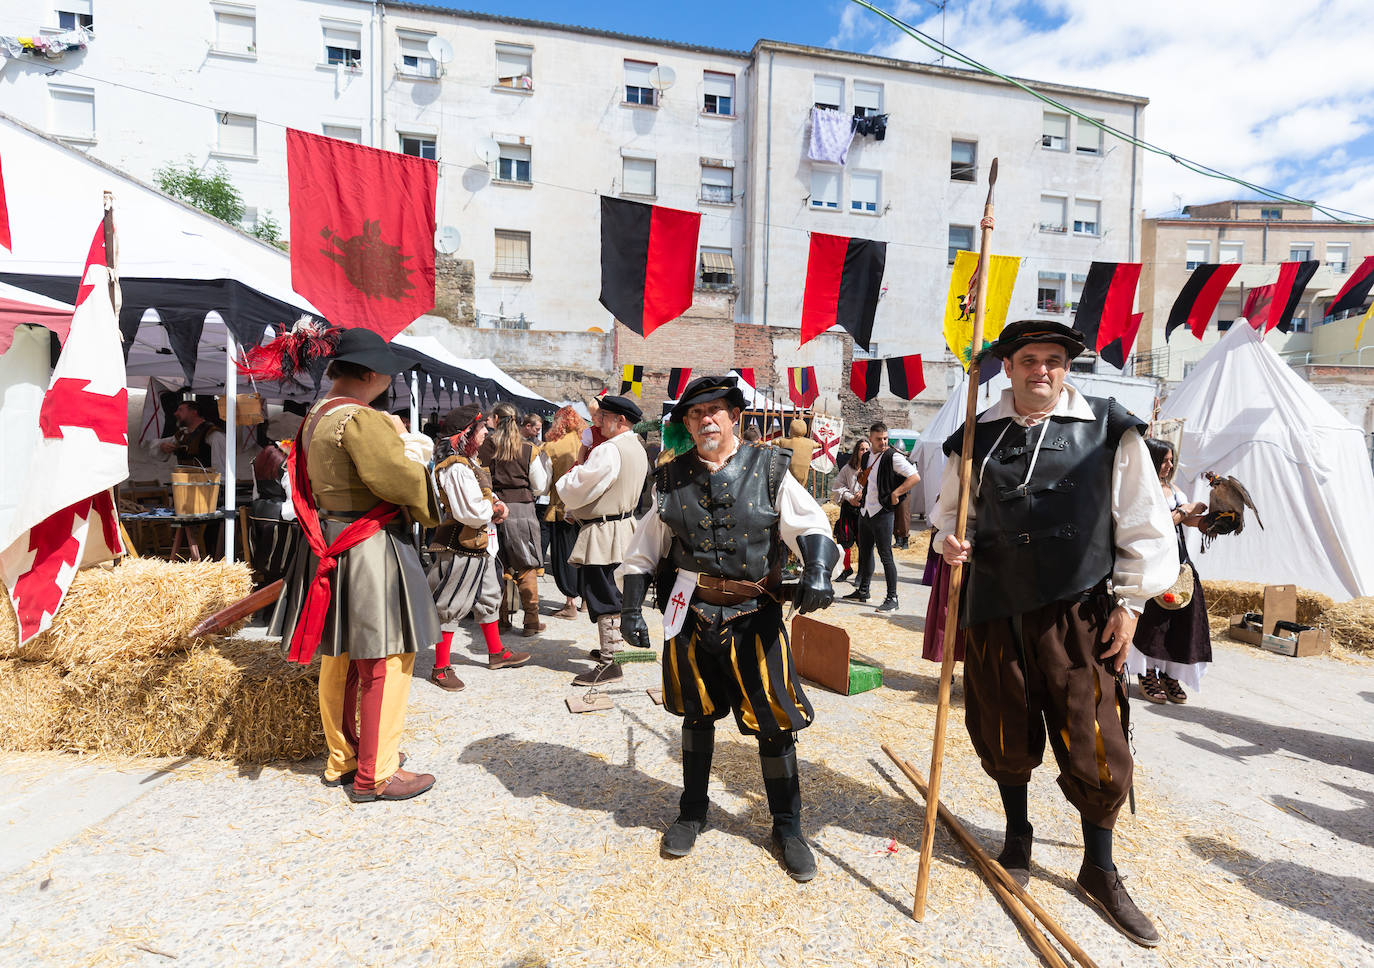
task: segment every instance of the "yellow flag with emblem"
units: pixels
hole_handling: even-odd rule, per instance
[[[967,372],[973,355],[971,344],[976,302],[978,253],[959,251],[956,255],[945,306],[943,332],[949,348]],[[1004,327],[1020,261],[1019,257],[990,255],[990,268],[986,294],[987,302],[984,317],[983,344],[979,351],[994,342]]]
[[[1370,307],[1365,313],[1358,323],[1354,347],[1358,350],[1362,340],[1365,326],[1374,315],[1374,303]]]

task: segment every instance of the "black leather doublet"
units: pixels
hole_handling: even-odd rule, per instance
[[[1146,426],[1114,400],[1083,396],[1096,417],[1090,421],[1051,416],[1049,428],[1019,426],[1008,417],[976,425],[972,468],[985,468],[974,499],[976,508],[969,579],[964,599],[963,624],[971,625],[1028,612],[1056,601],[1074,599],[1111,575],[1115,551],[1110,489],[1117,448],[1123,433]],[[962,427],[943,445],[948,456],[962,448]],[[1030,482],[1024,483],[1042,429],[1045,434]]]

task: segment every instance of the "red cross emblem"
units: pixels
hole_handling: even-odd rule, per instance
[[[820,450],[815,459],[826,458],[832,463],[837,463],[835,451],[839,441],[839,437],[832,437],[827,441],[818,441],[820,446]]]
[[[683,596],[681,591],[677,591],[670,600],[670,603],[673,607],[672,615],[669,622],[675,622],[677,618],[679,610],[686,606],[687,602]]]
[[[104,395],[87,390],[90,380],[73,378],[59,378],[46,393],[40,408],[39,421],[44,437],[51,439],[64,439],[63,427],[81,427],[93,430],[100,442],[127,446],[127,389],[122,389],[115,395]]]

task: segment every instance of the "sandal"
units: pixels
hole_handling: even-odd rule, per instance
[[[1177,680],[1162,673],[1160,677],[1162,684],[1164,693],[1168,701],[1179,704],[1185,704],[1188,700],[1186,694]]]
[[[1168,701],[1164,687],[1155,673],[1151,673],[1139,677],[1138,682],[1139,690],[1142,697],[1155,704],[1163,704]]]

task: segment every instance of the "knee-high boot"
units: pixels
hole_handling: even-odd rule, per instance
[[[802,835],[801,820],[801,793],[794,741],[789,733],[778,737],[760,738],[760,761],[770,812],[773,818],[773,840],[782,853],[784,865],[794,879],[801,882],[808,881],[816,875],[816,865],[812,851]]]
[[[664,852],[672,856],[684,856],[691,850],[697,836],[705,826],[709,805],[709,781],[714,745],[715,730],[711,724],[703,728],[683,727],[682,732],[683,792],[680,800],[680,815],[664,835],[662,847]]]
[[[546,626],[540,620],[539,613],[538,582],[538,574],[536,569],[528,569],[520,575],[518,581],[520,596],[524,612],[523,634],[527,637],[531,637],[545,630]]]

